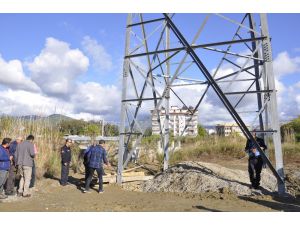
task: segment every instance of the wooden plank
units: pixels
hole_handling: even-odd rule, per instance
[[[123,182],[138,181],[146,181],[154,178],[154,176],[132,176],[130,177],[123,177]]]
[[[143,166],[139,166],[125,170],[123,170],[123,174],[124,173],[137,169],[142,167]]]
[[[142,172],[130,172],[122,173],[122,176],[126,177],[133,176],[145,176],[145,173],[141,171]]]
[[[148,180],[153,179],[154,176],[136,175],[138,176],[133,176],[123,177],[123,182],[140,181],[144,181]],[[116,183],[116,176],[114,175],[106,175],[108,176],[103,176],[103,182],[106,183]]]

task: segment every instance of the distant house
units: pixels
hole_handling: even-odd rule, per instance
[[[217,135],[222,136],[228,136],[232,134],[237,134],[243,137],[245,137],[242,131],[238,125],[234,123],[226,123],[222,124],[217,124],[216,127],[216,131]],[[250,128],[249,126],[246,127]]]
[[[198,124],[198,109],[191,118],[191,112],[195,109],[192,107],[188,107],[190,108],[184,107],[180,108],[177,106],[171,106],[170,110],[169,111],[170,118],[169,119],[169,127],[171,131],[172,131],[174,136],[180,136],[183,131],[186,126],[187,126],[183,134],[183,136],[197,136],[198,132],[197,126]],[[152,121],[152,134],[160,134],[160,129],[159,124],[157,120],[158,118],[157,113],[156,113],[152,110],[151,109]],[[159,112],[161,124],[163,127],[164,123],[166,114],[164,107],[161,111],[160,109]],[[189,123],[190,117],[191,121]]]
[[[207,128],[205,129],[208,135],[215,135],[216,134],[216,130],[215,129]]]

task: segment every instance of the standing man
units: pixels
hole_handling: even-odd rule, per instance
[[[4,199],[8,197],[3,192],[4,186],[6,182],[8,174],[8,170],[9,171],[12,158],[12,157],[9,156],[8,148],[11,141],[11,139],[9,138],[4,138],[0,147],[0,199]]]
[[[16,140],[11,143],[9,147],[9,153],[12,158],[11,163],[11,164],[8,176],[6,187],[6,195],[15,195],[15,179],[17,171],[16,166],[16,162],[15,157],[16,149],[19,143],[20,144],[23,140],[23,138],[21,137],[17,137]]]
[[[35,158],[33,161],[32,174],[30,184],[30,186],[28,187],[33,188],[34,188],[35,184],[36,176],[36,166],[35,162],[38,152],[38,150],[36,145],[34,142],[34,146]]]
[[[20,196],[27,197],[31,197],[29,186],[30,184],[32,173],[33,161],[35,156],[34,147],[33,140],[34,142],[34,137],[33,135],[29,135],[26,139],[27,140],[17,145],[15,157],[16,157],[16,164],[18,167],[19,172],[20,170],[21,179],[19,185],[18,194],[19,198]]]
[[[71,159],[71,150],[70,148],[72,144],[72,140],[70,139],[66,139],[66,143],[65,144],[61,149],[61,179],[60,184],[63,186],[65,186],[69,184],[68,181],[69,170]]]
[[[245,151],[248,153],[249,157],[248,164],[248,168],[249,176],[251,184],[251,188],[258,189],[259,189],[260,184],[261,174],[263,164],[263,160],[258,149],[257,149],[252,141],[248,139],[246,144]],[[265,151],[267,148],[263,139],[257,137],[256,134],[255,130],[253,130],[252,135],[263,151]]]
[[[89,157],[88,159],[89,155],[88,154],[91,149],[95,147],[96,147],[95,141],[93,144],[87,147],[88,148],[84,150],[83,155],[83,162],[85,169],[85,184],[86,184],[89,172],[88,166],[89,162]]]
[[[90,186],[91,181],[95,170],[97,171],[97,173],[99,181],[99,188],[98,193],[102,194],[103,192],[103,164],[104,162],[107,166],[111,166],[110,165],[107,159],[105,148],[105,142],[104,140],[100,140],[98,145],[93,148],[91,148],[87,154],[88,159],[89,157],[88,168],[88,177],[85,186],[85,190],[82,192],[86,193],[89,192]]]

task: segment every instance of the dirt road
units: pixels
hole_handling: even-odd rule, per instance
[[[183,212],[202,211],[296,211],[300,212],[300,200],[295,198],[281,198],[269,195],[258,195],[239,197],[229,193],[210,193],[210,192],[199,194],[183,193],[141,192],[129,191],[116,185],[104,185],[105,193],[99,194],[94,190],[90,193],[81,193],[83,175],[79,174],[73,174],[70,180],[72,185],[61,187],[57,179],[43,179],[38,182],[36,191],[33,191],[33,195],[30,199],[19,197],[10,197],[0,203],[0,211],[106,211],[110,212],[115,211],[163,211],[179,211]]]

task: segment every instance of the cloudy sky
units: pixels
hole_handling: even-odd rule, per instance
[[[47,115],[58,113],[80,119],[99,119],[103,118],[107,121],[119,121],[120,108],[122,61],[124,53],[126,14],[0,14],[0,92],[1,114],[18,115]],[[300,113],[300,53],[299,32],[295,29],[300,18],[300,14],[269,14],[268,16],[273,48],[274,68],[278,93],[279,110],[281,120],[287,120],[297,117]],[[214,107],[214,95],[208,95],[201,106],[199,119],[204,125],[228,120],[228,115],[225,110],[220,108],[219,112],[212,119],[207,116],[216,111]],[[179,91],[185,97],[202,90],[193,88]],[[216,65],[208,61],[207,65],[210,71],[214,71]],[[193,27],[187,27],[186,34]],[[227,67],[227,72],[231,71],[231,67]]]

